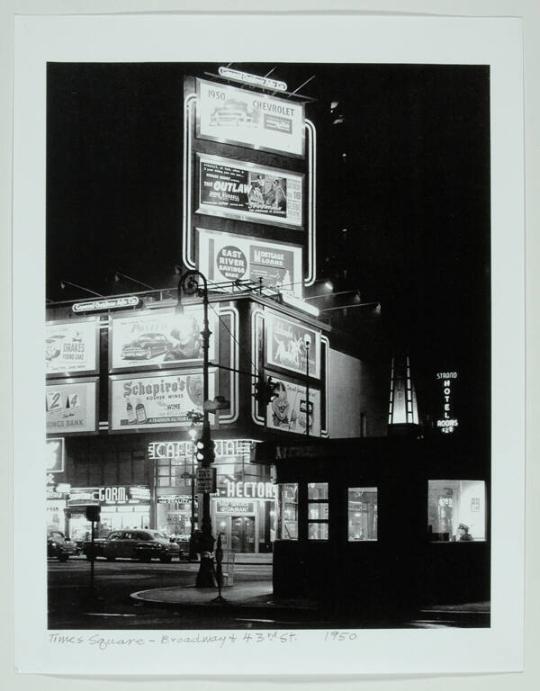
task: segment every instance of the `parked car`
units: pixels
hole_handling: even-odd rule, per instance
[[[130,343],[123,346],[121,353],[122,359],[150,359],[167,352],[172,345],[165,335],[158,333],[145,333]]]
[[[117,558],[128,558],[148,562],[155,557],[164,563],[170,563],[173,558],[180,558],[180,546],[173,542],[165,535],[159,531],[146,529],[140,530],[127,530],[113,531],[104,539],[98,539],[94,540],[95,557],[102,557],[112,562]],[[83,551],[89,560],[92,555],[92,545],[90,541],[86,541],[83,545]]]
[[[49,530],[47,534],[47,557],[56,557],[60,561],[67,561],[69,557],[77,554],[78,550],[74,542],[72,541],[61,532],[54,530]]]

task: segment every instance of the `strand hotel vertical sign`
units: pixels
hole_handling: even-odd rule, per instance
[[[199,206],[196,212],[222,217],[295,228],[302,228],[302,199],[303,175],[275,168],[269,168],[224,158],[199,154]]]
[[[442,393],[442,410],[436,422],[436,426],[439,431],[445,434],[452,434],[459,425],[455,412],[455,404],[456,386],[458,378],[458,374],[455,370],[450,372],[438,372],[435,377],[440,388],[440,396]]]
[[[205,139],[234,143],[268,151],[303,157],[305,147],[304,124],[304,106],[292,101],[231,86],[197,79],[197,137]]]

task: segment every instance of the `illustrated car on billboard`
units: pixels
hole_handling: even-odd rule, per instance
[[[238,124],[251,125],[255,124],[256,122],[253,112],[248,112],[248,104],[230,99],[222,106],[215,108],[210,117],[210,125],[215,126],[237,126]]]
[[[121,353],[122,359],[150,359],[167,352],[173,344],[163,334],[157,333],[147,333],[140,336],[135,340],[123,346]]]
[[[170,563],[174,557],[180,559],[180,547],[161,532],[154,530],[133,530],[112,531],[105,539],[98,539],[94,541],[95,557],[102,557],[110,561],[120,558],[127,558],[148,562],[152,559],[158,559],[163,563]],[[83,545],[83,551],[88,559],[92,559],[92,542],[86,541]]]

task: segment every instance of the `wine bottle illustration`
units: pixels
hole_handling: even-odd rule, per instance
[[[137,418],[136,419],[136,414],[130,399],[129,400],[128,398],[126,407],[128,424],[132,424],[136,422]]]
[[[136,420],[138,424],[143,424],[147,422],[146,410],[144,405],[138,398],[137,403],[135,408]]]

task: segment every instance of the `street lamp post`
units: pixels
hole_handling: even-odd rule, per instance
[[[189,430],[189,435],[192,442],[191,467],[190,481],[191,485],[191,523],[189,549],[189,560],[196,558],[196,552],[194,548],[195,515],[195,483],[196,479],[195,468],[195,447],[197,432],[193,420]]]
[[[304,341],[306,353],[306,436],[309,436],[310,418],[309,414],[310,412],[309,389],[309,360],[311,340],[310,335],[306,333]]]
[[[202,433],[198,443],[202,443],[202,453],[198,454],[198,463],[201,468],[211,468],[215,457],[210,426],[208,405],[209,391],[209,341],[211,333],[209,329],[208,312],[208,286],[206,277],[200,272],[196,270],[189,270],[182,275],[178,284],[178,301],[176,310],[180,314],[183,310],[181,299],[183,290],[188,294],[196,294],[203,299],[203,330],[201,331],[203,355],[203,410]],[[198,548],[201,555],[200,565],[196,581],[196,587],[216,587],[216,583],[213,562],[213,552],[215,540],[212,534],[212,529],[210,511],[210,491],[204,491],[202,505],[202,520],[200,525],[201,533]]]

